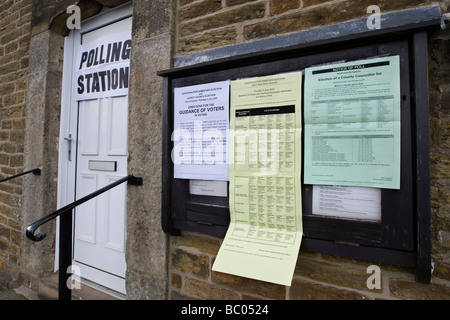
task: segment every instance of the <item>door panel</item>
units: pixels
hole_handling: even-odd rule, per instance
[[[98,155],[99,151],[99,146],[100,134],[99,130],[100,120],[100,105],[99,107],[100,100],[89,100],[79,102],[79,119],[78,146],[80,149],[80,154],[85,155]]]
[[[106,216],[105,225],[105,246],[110,249],[123,253],[125,249],[125,232],[124,223],[117,223],[118,221],[125,222],[125,218],[124,214],[126,210],[124,201],[126,190],[126,185],[124,183],[107,193],[106,210],[110,214]],[[121,177],[115,176],[108,176],[108,183],[112,183],[118,180]]]
[[[77,216],[75,222],[75,228],[77,231],[76,240],[85,242],[95,245],[97,237],[96,233],[97,225],[96,220],[97,214],[96,210],[97,204],[97,199],[92,199],[92,201],[87,202],[79,206]],[[97,190],[97,176],[92,174],[82,173],[79,176],[78,186],[80,191],[79,195],[82,197],[88,194]]]
[[[109,109],[108,129],[107,142],[108,147],[107,154],[112,156],[114,155],[121,156],[125,156],[127,153],[127,129],[128,109],[122,106],[127,104],[127,97],[116,97],[115,99],[111,99],[111,105]]]

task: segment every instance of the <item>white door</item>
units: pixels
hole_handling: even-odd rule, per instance
[[[125,254],[126,190],[126,183],[124,183],[76,208],[74,216],[74,262],[81,267],[81,276],[121,292],[125,292],[124,281],[126,268]],[[127,96],[85,101],[79,102],[79,116],[77,153],[76,198],[81,198],[127,175],[127,127],[128,101]]]
[[[69,154],[61,157],[67,159],[67,164],[63,163],[59,181],[66,188],[60,187],[60,191],[66,193],[66,197],[60,197],[60,205],[71,202],[70,193],[74,194],[75,199],[79,199],[127,175],[128,95],[124,96],[109,97],[79,101],[70,99],[70,111],[65,112],[67,121],[61,120],[61,124],[69,128],[61,128],[61,132],[66,140],[60,142],[63,147],[68,148]],[[126,230],[126,182],[118,186],[74,209],[73,258],[73,264],[79,266],[83,278],[121,293],[125,293],[125,275],[126,269],[125,252]],[[66,81],[70,72],[75,80],[76,66],[74,62],[77,57],[77,45],[85,45],[111,35],[131,31],[131,15],[121,17],[116,11],[111,14],[103,14],[87,23],[88,29],[75,30],[71,35],[73,48],[69,46],[66,50],[73,49],[72,54],[66,54],[65,58],[72,56],[72,70],[64,69]],[[63,84],[63,90],[75,91],[76,80]],[[129,12],[121,10],[121,14]]]

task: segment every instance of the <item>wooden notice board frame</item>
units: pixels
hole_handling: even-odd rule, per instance
[[[229,223],[228,197],[203,196],[189,193],[189,180],[174,179],[171,155],[173,144],[171,137],[173,130],[173,110],[174,88],[226,80],[269,75],[286,72],[300,71],[311,66],[340,61],[355,61],[374,57],[400,55],[401,100],[401,190],[382,189],[382,219],[378,222],[327,217],[312,215],[312,188],[308,185],[303,185],[303,213],[304,235],[301,248],[311,251],[390,264],[415,267],[417,281],[429,283],[431,276],[429,143],[428,92],[428,71],[427,28],[440,23],[435,6],[421,9],[429,15],[423,22],[393,27],[385,30],[366,33],[357,32],[330,40],[319,40],[229,56],[158,72],[164,81],[163,128],[162,227],[167,234],[177,236],[182,229],[224,237]]]

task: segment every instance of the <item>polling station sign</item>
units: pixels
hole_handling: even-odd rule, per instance
[[[75,100],[86,100],[127,95],[129,86],[129,65],[131,50],[131,33],[119,33],[99,38],[95,41],[84,44],[79,47],[76,63],[76,73]]]

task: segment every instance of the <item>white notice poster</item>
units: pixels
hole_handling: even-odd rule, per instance
[[[76,63],[76,73],[75,100],[85,100],[127,95],[129,86],[129,66],[131,50],[131,32],[124,32],[99,38],[97,41],[91,42],[80,46],[78,56]]]
[[[174,88],[174,132],[172,138],[174,145],[172,156],[174,164],[174,178],[185,179],[229,181],[228,154],[229,107],[229,81],[218,82],[178,88]]]

